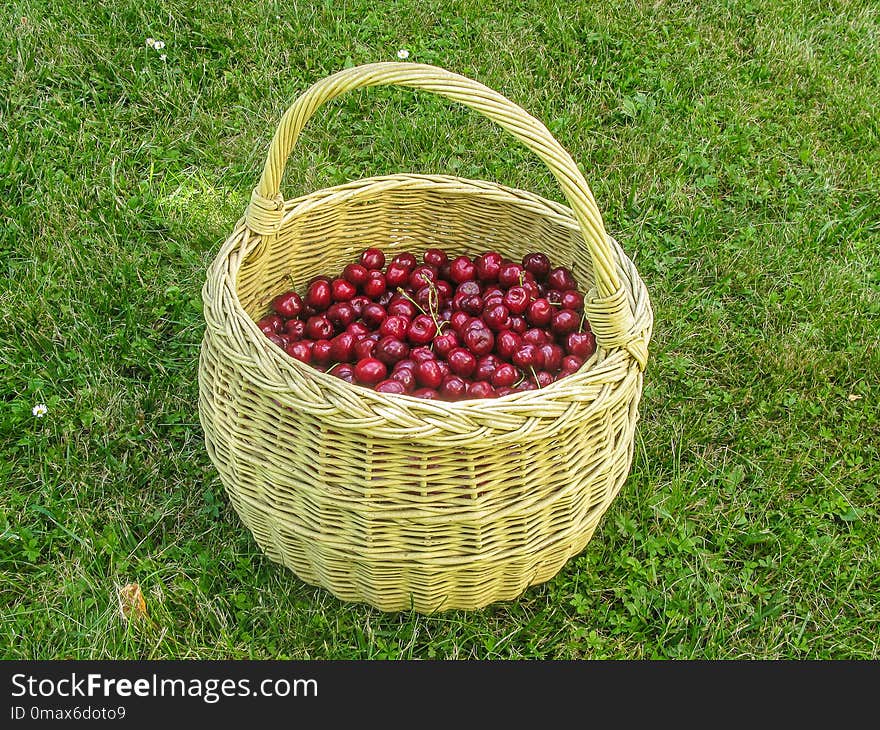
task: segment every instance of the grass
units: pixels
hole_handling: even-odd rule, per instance
[[[3,6],[0,77],[0,396],[0,656],[7,658],[880,658],[880,465],[880,349],[880,124],[880,11],[872,1],[757,0],[584,3],[524,2],[144,2],[84,3],[16,0]],[[205,452],[196,409],[201,286],[206,268],[245,207],[276,123],[286,105],[312,82],[348,64],[394,59],[397,48],[482,81],[543,119],[583,168],[613,234],[634,260],[651,293],[656,323],[631,476],[584,552],[519,600],[472,613],[388,615],[339,601],[263,558],[232,510]],[[313,119],[291,161],[284,191],[288,196],[366,176],[408,170],[493,179],[558,199],[561,194],[536,159],[475,115],[420,93],[383,89],[349,95]],[[127,625],[118,619],[117,590],[132,580],[142,585],[151,620]],[[148,35],[166,42],[166,62],[144,44]],[[49,405],[45,419],[31,416],[36,402]]]

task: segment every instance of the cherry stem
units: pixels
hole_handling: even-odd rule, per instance
[[[533,376],[535,382],[538,388],[542,388],[542,387],[537,377],[536,370],[535,372],[534,366],[530,365],[529,368]]]

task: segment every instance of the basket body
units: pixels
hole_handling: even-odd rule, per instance
[[[290,358],[258,333],[253,321],[265,314],[273,297],[292,287],[300,291],[313,276],[338,271],[366,247],[379,247],[388,254],[439,247],[453,254],[476,254],[492,249],[515,259],[530,251],[545,251],[554,262],[570,266],[584,290],[594,285],[593,265],[577,220],[569,207],[493,183],[442,176],[396,175],[359,181],[285,202],[281,223],[271,235],[258,235],[241,220],[211,266],[204,291],[206,325],[199,368],[199,409],[208,451],[234,508],[267,556],[293,570],[304,582],[322,586],[344,601],[364,602],[385,611],[471,609],[518,597],[528,586],[551,579],[569,558],[583,550],[630,471],[643,370],[626,349],[601,347],[580,371],[545,388],[484,401],[445,403],[382,394],[341,381]],[[644,282],[618,245],[609,238],[609,250],[637,330],[648,343],[653,316]]]

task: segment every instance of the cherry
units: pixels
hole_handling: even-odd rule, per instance
[[[521,376],[516,367],[508,363],[503,363],[495,369],[491,376],[491,384],[495,387],[508,387],[512,386],[518,381]]]
[[[388,267],[385,273],[386,282],[388,287],[397,289],[396,288],[404,286],[409,282],[410,274],[410,270],[401,263],[391,263]]]
[[[487,354],[492,351],[494,344],[494,334],[481,322],[479,327],[473,327],[468,329],[464,332],[463,339],[465,345],[474,355],[478,356]]]
[[[532,391],[537,389],[537,385],[533,381],[529,379],[523,379],[523,381],[521,382],[514,388],[516,392]]]
[[[391,336],[401,340],[406,338],[407,331],[409,325],[409,321],[403,317],[394,315],[396,316],[390,316],[384,319],[378,329],[379,333],[383,336]]]
[[[550,341],[550,339],[545,330],[538,328],[530,328],[522,336],[523,342],[526,344],[532,344],[538,346],[542,345]]]
[[[424,286],[417,291],[414,297],[417,305],[425,312],[436,311],[438,298],[437,289],[432,286]]]
[[[550,271],[547,277],[547,284],[549,288],[558,290],[563,292],[567,290],[576,289],[577,285],[573,275],[570,270],[565,267],[560,266],[555,268]]]
[[[554,382],[554,376],[546,370],[539,370],[535,375],[536,384],[537,384],[539,388],[543,388],[549,385]]]
[[[409,359],[417,364],[429,360],[436,360],[435,354],[429,347],[421,346],[416,346],[410,352]]]
[[[449,352],[460,344],[457,336],[454,330],[449,329],[445,332],[436,336],[433,341],[433,346],[436,353],[441,357],[446,358]]]
[[[379,382],[374,389],[378,392],[390,394],[404,394],[406,389],[404,384],[396,380],[389,379]]]
[[[349,383],[354,383],[354,368],[348,364],[339,364],[327,371],[330,374]]]
[[[289,339],[285,336],[272,333],[267,334],[267,338],[274,344],[284,350],[290,343]]]
[[[522,266],[512,263],[502,265],[498,275],[498,280],[501,285],[508,288],[520,284],[521,280],[524,275],[524,270]]]
[[[304,302],[318,312],[326,310],[332,302],[332,290],[329,282],[320,279],[313,282],[308,288]]]
[[[348,332],[344,332],[331,339],[330,344],[330,356],[332,360],[342,363],[351,361],[353,359],[356,345],[359,344],[354,335]],[[364,342],[371,342],[365,339]]]
[[[365,306],[373,301],[369,298],[361,295],[354,297],[347,304],[352,307],[356,316],[361,316],[364,306]]]
[[[325,315],[337,329],[344,329],[354,321],[357,316],[355,308],[350,303],[340,302],[332,304],[327,310]]]
[[[476,358],[472,352],[462,347],[456,347],[449,352],[446,359],[449,365],[450,371],[458,376],[468,377],[473,373],[476,368],[477,363]]]
[[[558,371],[562,366],[562,361],[565,354],[562,348],[555,344],[548,343],[538,346],[543,358],[543,367],[552,373]]]
[[[562,361],[562,367],[561,371],[563,375],[571,374],[580,369],[584,362],[584,359],[576,355],[566,355]]]
[[[513,315],[511,316],[510,329],[517,334],[523,334],[527,330],[528,326],[526,319],[521,316]]]
[[[568,354],[577,356],[585,360],[591,356],[596,350],[596,344],[595,337],[592,332],[585,331],[583,332],[573,332],[568,334],[565,340],[565,348]]]
[[[293,341],[301,339],[304,333],[306,323],[298,319],[287,321],[285,327],[287,336]]]
[[[457,332],[462,332],[464,328],[471,318],[467,313],[459,310],[459,311],[454,312],[450,318],[450,323],[453,329]]]
[[[375,300],[387,292],[387,285],[385,277],[381,271],[375,270],[370,270],[367,281],[363,284],[363,291],[364,295]]]
[[[562,337],[578,330],[580,323],[581,315],[571,309],[562,309],[555,312],[552,319],[551,330],[557,337]]]
[[[319,339],[314,342],[312,349],[312,361],[317,364],[321,365],[325,365],[331,361],[331,342],[326,339]]]
[[[543,286],[533,281],[524,280],[522,287],[526,292],[530,302],[534,300],[545,296],[545,290]]]
[[[390,366],[401,360],[406,358],[409,354],[410,350],[409,346],[401,340],[392,336],[385,336],[377,342],[374,353],[375,358]]]
[[[378,327],[383,323],[387,316],[387,313],[384,307],[376,303],[370,303],[364,307],[361,316],[364,323],[369,327],[374,329]]]
[[[464,298],[472,296],[477,296],[482,293],[482,289],[479,283],[473,280],[465,280],[455,288],[455,294],[460,295]]]
[[[470,398],[489,398],[495,396],[495,391],[491,384],[485,381],[476,381],[471,383],[467,387],[467,396]]]
[[[393,301],[388,304],[387,311],[388,315],[402,317],[408,321],[414,317],[417,311],[415,305],[410,301],[401,297],[400,299]]]
[[[494,282],[498,281],[499,274],[503,260],[502,256],[498,252],[490,251],[483,254],[475,259],[476,275],[481,282]]]
[[[439,269],[443,265],[448,262],[448,255],[441,249],[432,248],[426,250],[423,256],[424,263]]]
[[[556,306],[561,306],[562,297],[563,293],[555,289],[551,289],[545,293],[545,297],[551,305]]]
[[[476,273],[476,267],[468,256],[459,256],[451,262],[450,267],[449,276],[452,281],[458,284],[467,281],[475,279]]]
[[[353,322],[346,327],[345,331],[351,333],[357,338],[366,335],[370,333],[370,329],[362,322],[355,321],[357,322]]]
[[[372,339],[369,337],[364,337],[363,339],[356,341],[353,347],[353,359],[360,360],[366,358],[373,357],[375,348],[377,341]]]
[[[272,302],[272,309],[284,318],[293,318],[298,316],[302,309],[303,303],[301,298],[296,292],[290,291],[277,296]]]
[[[310,317],[306,323],[305,332],[308,338],[314,340],[323,339],[327,339],[333,335],[335,330],[333,325],[325,315],[318,315]]]
[[[374,385],[384,380],[387,374],[387,366],[382,362],[375,358],[365,358],[357,362],[354,368],[354,376],[358,383],[365,385]]]
[[[537,369],[543,365],[543,358],[540,351],[537,346],[530,344],[523,344],[513,353],[512,360],[514,364],[525,369],[532,368]]]
[[[453,292],[452,285],[447,281],[439,279],[438,280],[435,285],[438,295],[438,305],[449,301],[452,297]]]
[[[517,391],[512,387],[505,386],[496,388],[496,397],[502,397]]]
[[[545,254],[539,253],[528,253],[523,258],[522,262],[523,268],[534,276],[537,281],[543,281],[547,276],[550,271],[551,265],[549,258]]]
[[[584,298],[581,293],[574,289],[570,289],[563,292],[560,301],[562,307],[578,311],[583,311],[584,305]]]
[[[415,371],[411,368],[396,369],[396,367],[389,378],[395,380],[403,384],[406,391],[409,392],[415,387],[416,383]]]
[[[433,360],[425,360],[417,364],[415,371],[415,376],[416,380],[420,386],[436,389],[441,386],[444,376],[443,371],[438,361]]]
[[[353,263],[345,266],[342,273],[342,277],[347,281],[359,289],[365,283],[368,277],[368,269],[360,264]]]
[[[490,329],[496,332],[509,329],[511,322],[508,308],[503,304],[499,303],[485,309],[482,318],[484,322],[488,325]]]
[[[393,367],[393,372],[405,369],[409,370],[414,371],[417,363],[411,359],[407,358],[397,362]]]
[[[378,270],[383,268],[385,264],[385,255],[380,249],[374,248],[369,248],[362,252],[359,258],[359,263],[366,268],[370,270]]]
[[[399,264],[409,271],[415,268],[418,263],[416,258],[411,252],[401,252],[392,258],[392,264]]]
[[[437,390],[430,388],[419,388],[412,393],[413,396],[423,399],[431,400],[435,400],[439,398]]]
[[[458,400],[466,394],[467,390],[467,384],[462,378],[455,375],[447,375],[443,380],[440,391],[441,397],[450,400]]]
[[[512,315],[522,315],[528,307],[530,302],[530,298],[529,294],[523,286],[514,285],[508,289],[503,298],[503,302]]]
[[[477,316],[483,312],[484,304],[482,297],[478,295],[471,295],[463,298],[460,304],[460,309],[470,315]]]
[[[526,319],[533,327],[546,327],[551,323],[554,309],[547,299],[539,298],[532,302],[529,306],[526,312]]]
[[[517,334],[510,330],[502,330],[496,337],[495,349],[498,356],[505,360],[509,360],[513,354],[522,344],[522,338]]]
[[[291,344],[286,348],[286,352],[292,357],[304,363],[308,364],[311,360],[313,341],[302,340]]]
[[[277,315],[268,315],[257,322],[257,326],[264,334],[269,335],[279,333],[284,329],[284,323],[281,317]]]
[[[472,376],[474,380],[482,380],[489,381],[499,364],[498,360],[493,354],[481,356],[477,361],[477,366]]]
[[[346,302],[352,299],[357,293],[357,288],[355,285],[343,278],[337,278],[332,281],[331,286],[333,299],[337,302]]]
[[[412,289],[417,290],[430,284],[431,285],[435,284],[437,280],[437,272],[435,268],[427,265],[420,265],[415,268],[410,275],[409,280],[409,285]]]

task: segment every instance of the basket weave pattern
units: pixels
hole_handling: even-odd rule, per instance
[[[528,586],[551,579],[569,558],[583,550],[625,480],[631,465],[634,433],[653,319],[647,292],[632,262],[606,233],[591,194],[575,164],[542,125],[510,101],[474,81],[431,66],[395,63],[350,68],[315,84],[284,114],[250,205],[210,267],[203,292],[206,322],[199,367],[199,409],[208,451],[235,509],[264,552],[309,583],[322,586],[344,601],[365,602],[385,611],[471,609],[519,596]],[[291,358],[265,338],[255,325],[275,295],[294,286],[299,291],[315,275],[337,272],[370,245],[392,254],[441,247],[455,255],[497,250],[514,259],[534,250],[545,251],[554,262],[569,266],[588,294],[587,314],[597,338],[598,352],[577,372],[543,389],[489,399],[449,403],[381,393],[349,384]],[[404,174],[365,179],[284,202],[279,187],[284,165],[307,119],[323,104],[348,89],[393,83],[429,90],[471,106],[508,129],[542,158],[558,179],[572,207],[486,181]]]

